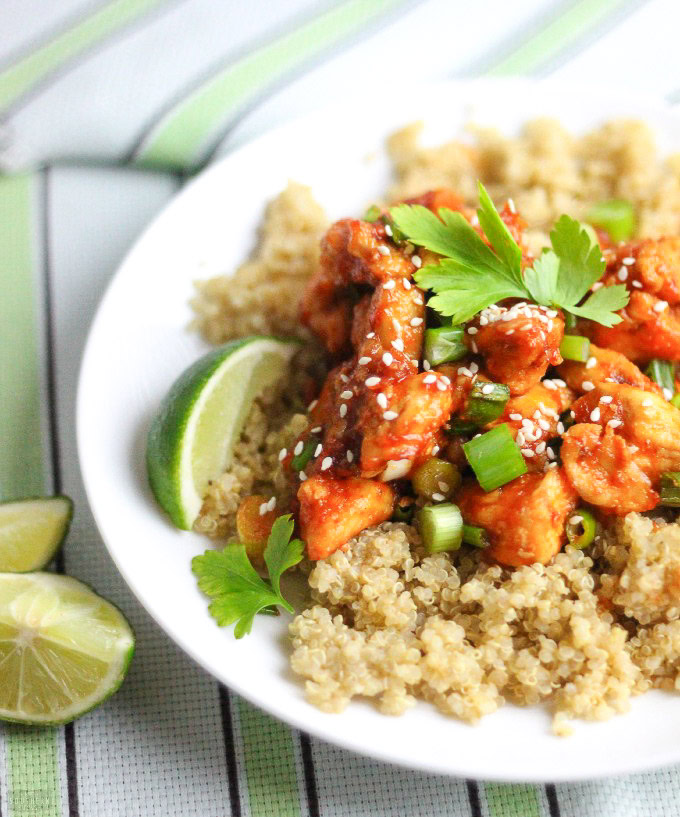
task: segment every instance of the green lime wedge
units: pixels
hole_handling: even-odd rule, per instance
[[[57,496],[0,503],[0,571],[16,573],[29,572],[43,568],[51,561],[67,534],[73,511],[72,501],[68,497]]]
[[[27,574],[0,573],[0,665],[3,669],[0,687],[0,719],[29,724],[59,724],[73,720],[95,707],[115,692],[122,682],[134,652],[134,635],[128,623],[119,610],[76,579],[51,573],[38,572]]]
[[[229,343],[205,355],[186,370],[172,386],[150,428],[147,444],[147,466],[149,482],[157,500],[178,528],[189,530],[197,517],[210,481],[219,477],[230,465],[234,443],[238,440],[255,398],[287,374],[291,358],[300,347],[300,342],[266,337],[251,337]]]

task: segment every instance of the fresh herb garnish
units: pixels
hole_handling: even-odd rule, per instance
[[[250,563],[244,545],[235,543],[229,544],[221,551],[210,550],[192,559],[192,570],[198,581],[199,588],[213,600],[209,608],[212,615],[220,626],[228,626],[235,623],[234,634],[237,640],[250,632],[255,615],[260,612],[272,613],[278,605],[293,614],[294,609],[280,592],[280,577],[287,569],[301,562],[304,544],[298,539],[291,540],[294,527],[291,515],[287,514],[276,518],[263,553],[269,576],[269,582],[258,575]]]
[[[521,270],[521,250],[495,208],[483,185],[478,182],[480,205],[477,212],[480,224],[491,246],[487,245],[478,233],[460,213],[441,207],[438,216],[421,205],[398,205],[390,209],[391,219],[409,241],[443,256],[439,263],[423,266],[414,276],[419,286],[437,293],[427,302],[429,306],[444,316],[450,316],[453,324],[465,323],[486,307],[506,298],[519,298],[563,310],[608,326],[618,324],[622,318],[614,313],[628,303],[628,293],[624,285],[605,286],[591,294],[583,304],[579,304],[606,269],[601,250],[579,222],[563,214],[550,234],[552,249],[546,249],[530,269]]]

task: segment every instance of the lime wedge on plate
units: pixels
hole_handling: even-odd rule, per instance
[[[0,503],[0,571],[5,572],[21,573],[41,569],[51,561],[66,536],[71,519],[73,507],[70,498],[62,496],[55,496]]]
[[[66,576],[39,572],[30,574],[0,574],[0,665],[3,669],[0,687],[0,719],[30,724],[56,724],[68,722],[90,710],[114,693],[122,682],[134,651],[134,635],[128,623],[119,610],[79,581]]]
[[[147,466],[150,485],[157,500],[178,528],[189,530],[198,515],[210,480],[218,478],[230,464],[234,444],[238,439],[255,398],[287,374],[291,358],[300,347],[300,342],[266,337],[252,337],[229,343],[205,355],[186,370],[172,386],[150,428],[147,445]]]

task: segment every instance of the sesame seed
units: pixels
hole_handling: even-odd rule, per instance
[[[564,426],[563,422],[559,421],[557,424],[556,429],[558,434],[563,434],[565,430],[565,426]]]
[[[574,411],[572,410],[570,410],[569,414],[572,419],[575,419],[576,416]]]
[[[479,365],[475,362],[471,362],[468,368],[473,375],[479,371]]]
[[[478,329],[476,327],[472,326],[473,327],[469,327],[467,331],[469,335],[474,335],[478,333]]]
[[[612,402],[613,397],[611,396],[602,396],[599,401],[601,403],[608,404]]]
[[[314,400],[308,405],[307,410],[309,412],[314,410],[318,404],[318,400]]]
[[[487,317],[483,315],[480,315],[479,320],[479,322],[481,326],[488,325],[489,322]]]
[[[523,427],[528,429],[533,432],[534,427],[534,423],[529,419],[525,418],[522,421],[522,425]]]
[[[367,340],[368,339],[371,339],[375,337],[375,332],[371,332],[366,335]]]
[[[591,287],[591,291],[594,292],[598,290],[604,286],[603,282],[599,281],[596,281]]]
[[[639,281],[635,280],[631,282],[633,287],[637,288],[638,289],[642,289],[643,287],[642,283]]]
[[[667,401],[669,401],[673,398],[673,393],[671,389],[667,388],[662,389],[664,397]]]
[[[264,502],[260,504],[259,509],[259,515],[262,516],[267,512],[267,508],[268,502]]]
[[[585,365],[585,369],[590,369],[597,365],[597,360],[595,357],[591,356],[592,357],[589,357]]]
[[[423,305],[424,303],[424,301],[422,297],[418,296],[419,297],[414,298],[414,303],[417,305]]]
[[[389,352],[385,352],[382,356],[382,360],[385,365],[390,366],[392,363],[394,359],[391,353]]]
[[[510,336],[510,335],[514,334],[515,329],[511,329],[505,332],[506,336]]]
[[[591,381],[587,381],[587,380],[582,382],[582,389],[587,392],[592,391],[595,387],[595,386]]]
[[[349,450],[346,453],[346,458],[349,463],[350,463],[353,461],[354,457],[353,452]]]
[[[478,348],[476,343],[474,342],[476,341],[471,341],[471,348],[474,354],[478,353]]]
[[[569,519],[569,523],[572,525],[576,525],[582,522],[583,521],[583,517],[579,515],[574,515]]]
[[[417,267],[415,268],[420,268],[422,264],[422,259],[417,255],[412,255],[411,258],[412,263]]]
[[[449,484],[443,481],[438,481],[438,486],[441,491],[446,492],[447,492],[450,488]]]
[[[554,460],[555,456],[555,452],[554,451],[551,447],[547,446],[545,450],[547,456],[549,460]]]
[[[392,346],[392,347],[398,351],[403,352],[404,350],[404,344],[402,338],[398,338],[390,342]]]
[[[546,470],[555,468],[559,465],[558,464],[557,462],[551,462],[547,464],[547,466]]]
[[[654,305],[653,310],[658,313],[665,311],[668,306],[668,302],[664,300],[660,300]]]
[[[510,212],[514,214],[516,213],[516,209],[514,201],[512,198],[508,198],[507,202]]]
[[[406,290],[410,290],[412,285],[410,281],[406,278],[404,277],[402,280],[403,285]]]
[[[385,231],[387,235],[391,237],[393,236],[393,232],[391,226],[388,224],[386,224],[385,227]]]
[[[323,447],[321,443],[319,443],[316,448],[314,454],[315,458],[319,456],[322,451]]]
[[[555,310],[546,310],[546,314],[550,319],[554,318],[558,316],[558,312]]]
[[[300,471],[299,474],[299,478],[301,482],[305,481],[307,478],[307,476],[304,471]]]
[[[293,452],[296,456],[302,453],[303,448],[304,444],[302,440],[300,440],[296,445]]]
[[[394,411],[390,410],[383,412],[383,418],[386,420],[390,421],[395,419],[398,417],[398,413]]]
[[[344,391],[340,393],[340,398],[343,399],[349,399],[353,397],[354,396],[352,391],[350,390],[344,390]]]
[[[434,374],[429,374],[423,379],[423,383],[428,384],[436,382],[437,378]]]
[[[444,495],[438,492],[436,492],[432,494],[432,499],[437,502],[442,501],[446,498],[445,497]]]
[[[363,356],[359,358],[358,363],[360,365],[365,365],[371,362],[372,358],[367,356]]]
[[[346,416],[348,409],[346,404],[342,403],[339,408],[339,414],[340,418],[344,418]]]
[[[378,394],[376,399],[378,403],[381,408],[386,409],[388,404],[387,398],[385,394],[381,392],[381,393]]]
[[[288,453],[286,448],[282,448],[279,453],[278,458],[280,462],[284,460],[286,458],[287,454]]]
[[[413,328],[414,327],[420,326],[423,322],[423,318],[417,317],[415,317],[410,320],[410,324]]]
[[[621,267],[617,273],[617,277],[619,281],[623,282],[627,280],[628,276],[628,271],[625,267]]]
[[[431,365],[428,360],[424,359],[423,362],[423,367],[424,371],[430,371],[431,367]]]
[[[447,389],[447,384],[442,381],[437,381],[437,386],[438,390],[442,391],[446,391]]]
[[[561,388],[566,388],[566,383],[564,380],[557,378],[553,378],[553,381],[555,385]]]
[[[376,376],[371,376],[365,380],[365,385],[370,388],[371,387],[378,385],[380,382],[380,378]]]
[[[395,288],[396,284],[394,280],[390,279],[384,284],[383,285],[383,289],[386,290],[391,290]]]
[[[489,394],[494,391],[493,390],[493,384],[487,384],[483,386],[481,390],[483,394]]]
[[[449,377],[445,375],[440,375],[440,377],[441,381],[445,383],[447,385],[451,385],[451,381]]]
[[[321,432],[322,428],[321,426],[316,426],[310,430],[312,434],[313,433],[317,433]]]
[[[275,509],[277,501],[275,496],[271,497],[271,498],[267,504],[267,510],[271,512]]]
[[[541,419],[537,421],[540,428],[546,431],[550,430],[550,425],[548,421]]]
[[[321,469],[322,471],[326,470],[330,468],[332,464],[332,458],[330,457],[325,457],[322,461],[321,465]]]
[[[546,449],[546,444],[544,441],[537,444],[536,449],[535,449],[537,454],[542,454]]]
[[[599,407],[596,407],[590,414],[590,420],[595,423],[597,423],[600,419],[600,411]]]
[[[614,428],[618,427],[618,426],[622,425],[622,421],[621,421],[617,419],[611,419],[607,424],[609,427]]]
[[[432,450],[432,454],[436,456],[437,452],[438,454],[440,450],[440,446],[439,445],[435,445]]]
[[[519,422],[523,419],[521,414],[517,413],[512,413],[509,415],[509,419],[514,421]]]
[[[463,375],[467,377],[472,377],[473,373],[469,368],[465,367],[461,367],[458,369],[458,373]]]
[[[343,383],[345,383],[349,382],[349,378],[348,376],[344,374],[340,374],[340,378]]]
[[[535,453],[532,449],[527,448],[523,448],[522,447],[521,452],[525,458],[530,458],[534,457]]]
[[[541,413],[539,409],[538,409],[532,414],[533,418],[537,420],[541,419]]]
[[[634,264],[635,262],[635,258],[628,256],[629,257],[624,257],[622,260],[622,264],[629,266]]]
[[[390,254],[390,252],[389,248],[385,245],[378,245],[377,249],[382,255],[386,256]]]
[[[517,444],[521,447],[525,444],[526,440],[525,436],[522,431],[518,431],[517,435],[516,436],[516,440]]]
[[[642,407],[648,407],[652,406],[653,402],[651,399],[647,398],[644,398],[641,403]]]
[[[550,390],[555,390],[558,388],[557,387],[553,381],[549,379],[546,379],[542,381],[543,385]]]

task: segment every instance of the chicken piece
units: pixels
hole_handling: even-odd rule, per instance
[[[564,332],[564,321],[558,312],[534,305],[516,304],[509,308],[497,307],[484,310],[468,330],[465,340],[472,351],[481,354],[485,360],[485,369],[493,380],[508,385],[512,395],[524,394],[543,378],[549,366],[558,365],[562,360],[559,349]]]
[[[559,417],[570,405],[574,396],[572,391],[563,385],[557,385],[554,380],[548,381],[551,388],[544,381],[533,386],[526,394],[510,398],[500,418],[488,426],[492,427],[505,423],[524,454],[529,471],[543,471],[549,462],[554,461],[556,457],[554,451],[549,445],[550,441],[564,431]]]
[[[578,497],[561,469],[553,467],[544,474],[531,473],[526,474],[487,494],[477,483],[466,483],[458,494],[457,501],[466,524],[481,526],[487,531],[491,544],[486,554],[502,564],[512,567],[537,563],[547,564],[566,542],[565,526],[567,519],[577,505]]]
[[[366,398],[359,424],[363,437],[360,462],[362,476],[374,476],[382,473],[390,461],[394,462],[406,460],[416,464],[428,456],[438,442],[437,433],[448,420],[452,410],[453,398],[452,384],[446,375],[433,372],[425,372],[394,383],[384,382],[372,389],[372,394]]]
[[[560,453],[564,469],[572,486],[585,501],[622,516],[629,512],[650,510],[658,505],[659,497],[652,487],[651,480],[635,460],[635,449],[611,428],[589,423],[580,423],[571,427],[564,438]]]
[[[585,364],[575,361],[565,360],[558,368],[558,372],[570,388],[582,395],[603,382],[612,382],[628,384],[644,390],[661,394],[661,390],[657,384],[641,372],[639,368],[621,353],[591,344],[589,360]]]
[[[571,482],[584,500],[618,514],[648,510],[656,506],[659,499],[656,489],[662,472],[680,469],[680,412],[656,393],[647,391],[629,385],[604,383],[575,402],[572,408],[576,424],[565,435],[561,451],[564,467]]]
[[[421,292],[410,283],[415,268],[408,255],[390,241],[382,223],[371,223],[344,218],[330,227],[323,240],[319,268],[307,285],[302,295],[300,309],[300,321],[310,328],[322,341],[331,355],[338,356],[349,353],[353,311],[357,298],[357,287],[367,286],[375,289],[371,303],[362,306],[361,313],[367,315],[377,311],[369,320],[379,324],[378,331],[387,331],[382,343],[386,346],[395,338],[392,326],[383,327],[382,321],[390,319],[389,311],[402,299],[392,291],[398,287],[401,294],[411,292],[405,301],[416,307],[410,314],[407,310],[393,316],[399,320],[400,336],[405,345],[411,345],[411,317],[422,317],[424,303]]]
[[[388,483],[356,478],[337,479],[320,476],[313,476],[301,484],[297,496],[300,504],[299,519],[302,539],[306,542],[308,557],[313,560],[324,559],[363,530],[386,520],[392,515],[396,493]]]
[[[657,358],[680,360],[680,238],[660,238],[627,243],[603,251],[608,265],[603,281],[606,286],[624,282],[630,293],[630,303],[618,313],[622,318],[622,322],[610,328],[584,321],[586,333],[599,345],[619,351],[631,360],[642,361]]]
[[[680,306],[668,307],[667,302],[641,290],[632,290],[628,305],[617,313],[623,318],[620,323],[612,327],[608,327],[588,321],[584,331],[598,346],[609,348],[619,352],[631,360],[644,362],[653,358],[660,358],[680,362]]]

